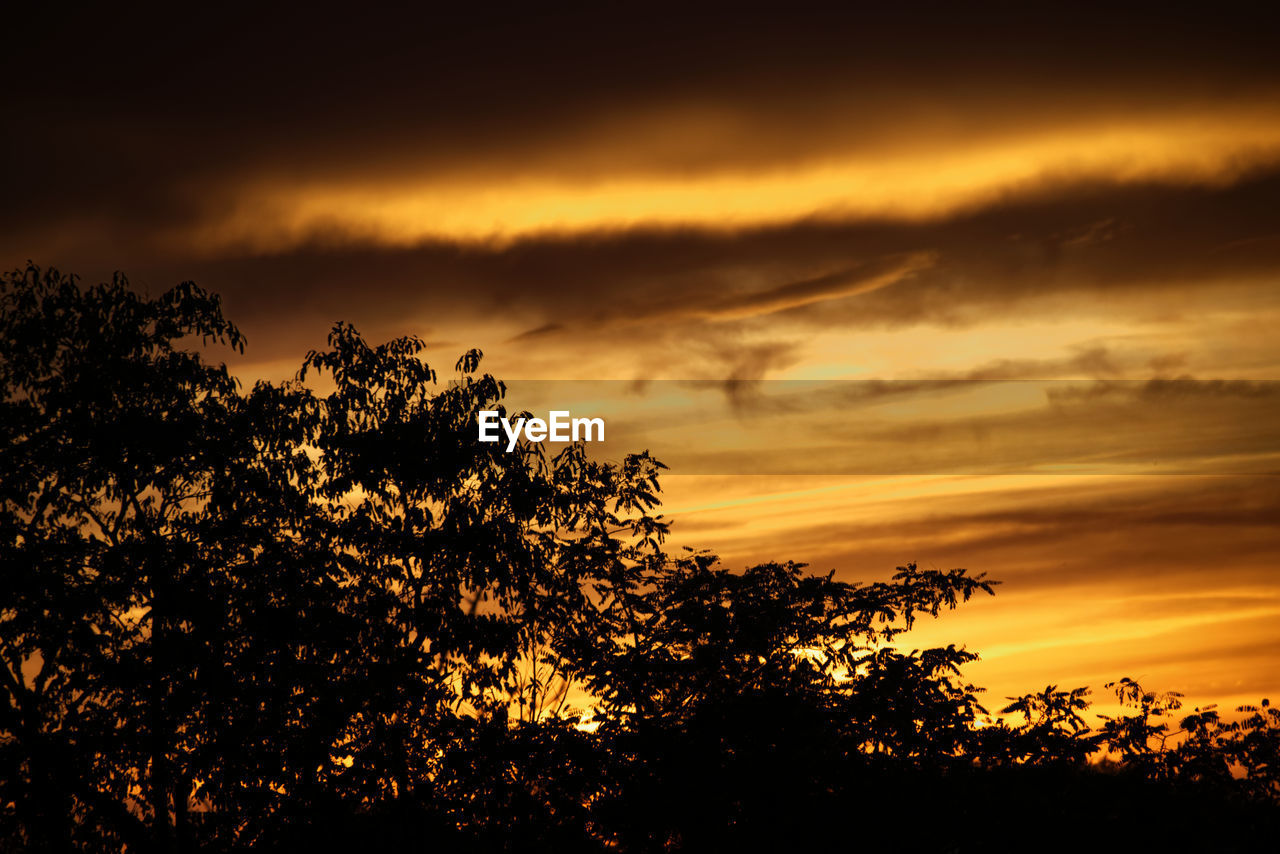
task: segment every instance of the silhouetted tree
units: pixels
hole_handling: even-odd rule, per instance
[[[699,553],[657,565],[605,599],[607,630],[576,664],[587,686],[600,701],[601,739],[607,739],[618,766],[619,786],[599,807],[620,834],[613,842],[638,851],[679,843],[700,848],[714,844],[748,816],[779,815],[780,801],[800,808],[809,778],[825,776],[833,761],[888,757],[909,761],[955,754],[968,737],[978,706],[971,686],[951,681],[961,664],[976,657],[953,647],[900,653],[888,645],[923,612],[935,615],[993,584],[960,570],[942,572],[903,566],[890,582],[861,585],[806,574],[798,564],[766,564],[738,574],[719,567],[713,555]]]
[[[151,299],[133,292],[122,277],[90,289],[59,273],[30,266],[0,279],[0,846],[17,850],[162,851],[430,846],[438,850],[693,851],[820,846],[971,850],[1026,845],[1031,833],[1087,817],[1105,838],[1128,839],[1135,809],[1157,824],[1152,844],[1233,849],[1276,832],[1280,785],[1280,714],[1266,701],[1225,718],[1208,706],[1174,721],[1181,696],[1148,692],[1129,678],[1110,685],[1127,711],[1091,728],[1085,687],[1017,696],[993,719],[961,672],[977,655],[956,646],[906,650],[900,641],[921,615],[937,616],[993,586],[983,575],[902,567],[887,581],[856,585],[780,562],[730,572],[708,552],[665,553],[668,523],[658,512],[662,464],[643,453],[604,463],[571,444],[549,459],[537,444],[511,452],[476,438],[476,412],[504,408],[505,386],[480,370],[480,351],[465,353],[443,386],[412,336],[374,346],[340,323],[292,381],[242,389],[223,364],[208,363],[199,348],[244,347],[216,299],[188,282]]]
[[[472,793],[442,786],[467,752],[513,713],[532,723],[556,713],[568,687],[535,653],[590,616],[588,584],[656,551],[666,525],[650,515],[659,464],[642,454],[615,466],[588,461],[579,447],[546,461],[535,447],[510,455],[475,439],[475,410],[496,405],[504,388],[490,377],[474,375],[481,355],[473,350],[458,361],[459,379],[438,394],[416,338],[369,348],[350,326],[336,326],[327,352],[309,354],[297,381],[240,392],[224,365],[208,365],[190,344],[243,346],[215,298],[187,283],[154,299],[139,297],[122,280],[83,290],[72,278],[31,267],[3,280],[0,364],[5,386],[2,457],[4,594],[0,641],[6,667],[0,795],[11,838],[29,846],[66,847],[89,841],[155,850],[188,849],[196,837],[230,847],[267,843],[339,814],[443,815],[454,826],[503,819],[472,807]],[[314,370],[328,373],[335,390],[319,397],[301,383]]]
[[[318,473],[303,448],[319,415],[300,386],[261,386],[243,395],[225,369],[180,346],[188,342],[242,347],[242,336],[221,314],[216,298],[187,283],[152,299],[137,296],[119,276],[111,284],[83,290],[69,277],[28,267],[0,284],[0,368],[4,383],[0,562],[4,565],[0,645],[5,661],[4,794],[28,844],[67,847],[84,837],[147,850],[191,847],[193,809],[233,802],[237,809],[202,813],[202,820],[226,817],[234,833],[239,809],[264,807],[304,788],[326,751],[325,708],[341,692],[359,654],[338,641],[354,632],[338,596],[340,563],[330,522],[313,505]]]
[[[458,379],[440,391],[435,374],[419,357],[423,342],[409,337],[370,348],[350,326],[339,324],[330,336],[330,351],[308,354],[300,379],[317,370],[328,374],[337,388],[319,401],[321,414],[314,440],[323,477],[319,494],[338,534],[349,611],[358,616],[362,627],[349,641],[360,648],[366,673],[357,703],[333,752],[341,759],[330,767],[333,790],[362,810],[443,813],[454,825],[500,825],[509,818],[495,803],[476,809],[475,770],[459,775],[459,767],[492,762],[491,777],[497,782],[508,770],[490,742],[512,717],[531,725],[551,718],[561,727],[568,685],[562,662],[548,652],[567,636],[580,636],[598,618],[591,591],[607,580],[657,558],[666,524],[647,512],[656,504],[657,461],[635,454],[616,465],[589,461],[581,446],[571,446],[547,461],[539,445],[521,445],[518,454],[476,439],[476,412],[502,408],[503,386],[492,377],[475,375],[482,355],[473,350],[457,362]],[[545,784],[530,780],[543,802],[548,800]]]

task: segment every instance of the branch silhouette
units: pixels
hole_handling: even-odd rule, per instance
[[[212,295],[187,282],[152,299],[133,292],[124,277],[86,289],[73,277],[31,265],[0,278],[0,693],[0,843],[13,850],[165,852],[426,845],[442,850],[701,851],[816,845],[962,850],[1018,844],[1064,815],[1083,815],[1104,840],[1129,831],[1138,810],[1176,847],[1200,840],[1223,851],[1276,832],[1280,784],[1280,715],[1266,700],[1225,717],[1209,706],[1175,720],[1181,697],[1149,692],[1130,678],[1110,684],[1126,711],[1090,727],[1088,689],[1055,687],[1013,699],[993,718],[962,674],[977,654],[955,646],[908,650],[898,645],[921,616],[936,617],[995,587],[984,575],[901,566],[888,582],[853,584],[782,561],[731,572],[709,551],[666,552],[659,463],[646,452],[603,463],[574,443],[551,457],[533,444],[512,453],[476,439],[476,412],[504,409],[505,384],[482,371],[483,353],[467,351],[442,385],[414,336],[372,345],[341,322],[291,381],[243,386],[195,347],[243,349],[245,341]]]

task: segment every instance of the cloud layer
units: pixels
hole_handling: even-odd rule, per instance
[[[1259,8],[1163,4],[1091,11],[1048,3],[991,9],[686,8],[673,6],[381,11],[333,20],[313,8],[61,11],[29,5],[8,14],[0,191],[0,263],[57,265],[94,281],[120,268],[153,293],[189,278],[221,294],[250,344],[233,366],[244,379],[289,377],[336,320],[352,321],[372,339],[421,334],[440,369],[474,345],[506,379],[703,380],[709,417],[757,425],[731,453],[750,454],[753,437],[791,461],[772,479],[676,478],[672,498],[681,533],[738,561],[791,556],[865,577],[912,558],[990,571],[1010,582],[956,628],[989,656],[980,677],[999,692],[1040,687],[1023,679],[1106,679],[1134,659],[1162,684],[1226,698],[1280,688],[1259,650],[1276,648],[1280,552],[1274,483],[1258,475],[1276,442],[1274,384],[1280,368],[1280,66],[1275,61],[1275,14]],[[1076,459],[1083,436],[1124,466],[1159,456],[1187,472],[1234,472],[1234,476],[942,478],[983,441],[1019,472],[1047,459]],[[804,401],[786,411],[813,418],[810,430],[783,430],[751,388],[759,380],[862,380],[848,411]],[[1009,380],[1075,380],[1072,392],[987,412],[945,405],[940,389],[987,387]],[[913,474],[812,486],[795,471],[830,470],[831,459]]]

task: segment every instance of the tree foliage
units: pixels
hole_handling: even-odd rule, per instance
[[[911,785],[935,816],[976,816],[982,787],[1043,812],[1023,781],[1046,778],[1061,793],[1079,773],[1138,785],[1191,786],[1241,810],[1279,800],[1280,715],[1266,701],[1228,718],[1207,707],[1174,721],[1180,697],[1150,693],[1128,678],[1112,685],[1128,712],[1089,726],[1087,689],[1048,688],[1012,701],[993,719],[961,672],[977,655],[962,648],[905,649],[900,642],[919,616],[935,617],[994,587],[984,576],[903,566],[889,580],[857,585],[781,562],[731,572],[706,551],[667,552],[657,461],[644,452],[606,463],[569,444],[553,457],[526,443],[514,453],[476,439],[476,412],[504,408],[505,388],[470,350],[442,383],[413,336],[371,346],[348,324],[334,326],[326,349],[307,354],[295,380],[244,388],[206,353],[245,345],[214,296],[187,282],[154,298],[136,294],[122,277],[90,289],[59,273],[30,266],[0,279],[0,767],[0,843],[19,850],[168,851],[409,843],[486,850],[708,850],[839,832],[818,810],[862,810],[860,840],[898,839],[907,808],[883,792]],[[1250,833],[1275,812],[1241,813]],[[988,838],[951,827],[947,840]]]

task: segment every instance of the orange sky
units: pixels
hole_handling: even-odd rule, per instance
[[[498,30],[484,18],[383,19],[319,33],[296,21],[208,11],[182,39],[165,38],[164,21],[89,21],[67,33],[25,11],[26,48],[3,59],[22,133],[6,133],[5,187],[0,256],[10,267],[31,259],[98,279],[119,268],[153,292],[187,278],[220,292],[250,341],[234,368],[246,379],[288,377],[335,320],[351,320],[371,338],[421,334],[443,370],[467,347],[482,347],[490,371],[509,379],[711,380],[1092,381],[1184,379],[1178,401],[1147,396],[1069,420],[1042,400],[985,414],[981,430],[1022,450],[999,472],[965,464],[976,412],[927,398],[873,411],[894,442],[752,422],[741,428],[785,474],[746,476],[729,464],[677,468],[665,485],[677,543],[716,549],[732,567],[767,559],[798,559],[850,579],[884,577],[902,562],[980,570],[1005,582],[996,596],[918,630],[911,644],[963,641],[983,656],[969,674],[998,698],[1050,684],[1095,686],[1126,675],[1199,702],[1237,703],[1280,692],[1280,484],[1277,465],[1280,298],[1280,79],[1269,24],[1224,11],[1210,21],[1166,8],[1161,15],[1024,10],[1016,14],[817,12],[724,15],[528,13]],[[1179,474],[1139,474],[1119,463],[1072,474],[1036,465],[1084,428],[1120,460],[1172,454]],[[876,456],[866,473],[822,476],[824,459]],[[42,37],[68,61],[40,64]],[[739,418],[726,395],[722,418]]]

